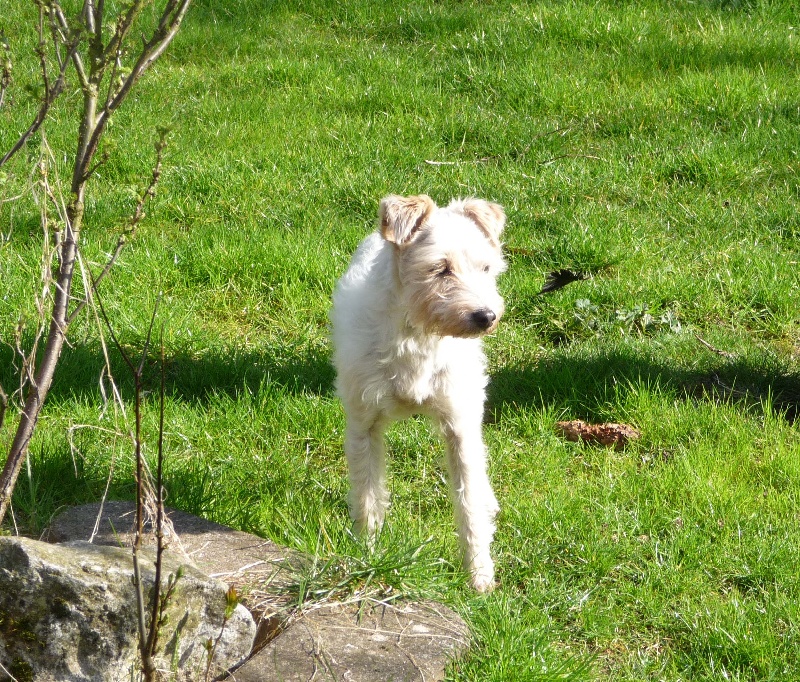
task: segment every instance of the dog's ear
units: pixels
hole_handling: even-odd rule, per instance
[[[448,206],[460,212],[473,221],[495,247],[500,248],[500,236],[504,228],[506,218],[503,208],[498,204],[479,199],[467,199],[465,200],[455,200]]]
[[[388,241],[401,246],[410,242],[431,214],[436,209],[436,205],[430,197],[426,195],[403,197],[395,195],[389,195],[380,202],[379,216],[380,230],[382,236]]]

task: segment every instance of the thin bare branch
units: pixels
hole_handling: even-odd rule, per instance
[[[164,546],[163,522],[164,513],[163,498],[163,445],[164,423],[165,387],[165,358],[163,334],[163,323],[160,335],[160,380],[159,403],[159,426],[157,450],[156,496],[157,494],[156,529],[157,550],[155,566],[155,588],[152,596],[150,616],[150,630],[147,640],[143,645],[145,654],[151,658],[155,655],[158,645],[158,640],[165,602],[161,598],[161,583]]]
[[[118,18],[114,33],[105,48],[102,47],[102,36],[97,35],[94,47],[98,49],[97,55],[102,57],[101,62],[105,64],[111,63],[118,55],[122,45],[141,12],[149,2],[149,0],[137,0],[131,3],[125,15]],[[103,0],[99,0],[98,9],[102,14]]]
[[[94,16],[96,40],[102,45],[102,31],[104,15],[104,0],[97,0]]]
[[[135,366],[118,339],[103,306],[101,297],[97,295],[94,299],[115,345],[132,373],[134,382],[134,404],[135,430],[134,435],[136,498],[136,522],[133,547],[133,560],[134,584],[137,607],[137,625],[139,636],[139,643],[144,679],[149,682],[154,679],[155,665],[148,644],[152,636],[152,628],[157,626],[157,622],[151,616],[150,633],[148,633],[145,618],[146,614],[140,564],[139,559],[144,528],[144,513],[146,489],[145,476],[146,469],[142,452],[142,371],[151,339],[152,329],[158,307],[156,303],[139,365]],[[154,600],[160,600],[160,566],[157,562]],[[160,502],[157,517],[160,519]],[[162,528],[159,522],[158,529]]]
[[[96,301],[100,314],[103,319],[111,337],[112,341],[122,357],[124,361],[132,373],[135,373],[136,369],[132,361],[117,337],[106,313],[100,296],[96,296]]]
[[[94,0],[85,0],[81,14],[81,18],[85,24],[88,31],[92,34],[94,34],[96,30]]]
[[[63,10],[58,2],[53,2],[52,7],[53,12],[58,23],[59,33],[59,38],[63,44],[69,44],[70,40],[69,35],[71,31]],[[89,86],[88,80],[80,53],[77,50],[73,52],[72,58],[82,89]],[[76,36],[72,39],[79,39]]]
[[[4,391],[2,385],[0,385],[0,430],[2,429],[4,421],[5,414],[8,406],[8,399],[7,395]]]
[[[93,278],[90,288],[76,306],[68,318],[68,323],[72,322],[80,313],[89,301],[92,293],[109,273],[119,257],[124,247],[135,235],[138,225],[145,216],[144,208],[148,200],[155,196],[156,188],[160,178],[162,170],[163,151],[166,145],[166,131],[162,131],[159,141],[156,145],[157,155],[150,182],[147,188],[140,197],[129,225],[119,236],[114,250],[101,271],[96,278]]]
[[[45,92],[39,109],[33,121],[29,127],[19,138],[15,144],[0,160],[0,168],[23,147],[31,136],[39,130],[55,100],[62,94],[66,84],[66,70],[72,57],[77,51],[79,44],[79,37],[75,38],[68,48],[67,58],[62,61],[57,78],[51,87],[44,49],[43,18],[40,14],[40,43],[36,50],[39,55]]]
[[[100,414],[100,419],[102,420],[108,408],[109,400],[106,390],[105,381],[109,383],[112,397],[111,401],[115,409],[114,413],[116,422],[118,408],[122,416],[123,421],[127,423],[127,412],[118,387],[114,379],[104,331],[104,327],[98,312],[98,306],[92,304],[91,309],[93,315],[104,362],[104,368],[99,378],[99,389],[103,399],[103,408]],[[92,288],[91,274],[88,266],[79,251],[78,259],[84,290],[90,293]],[[91,296],[87,299],[93,303],[95,299]]]
[[[12,63],[10,46],[6,39],[4,34],[0,32],[0,50],[3,52],[0,55],[0,60],[2,60],[2,65],[0,68],[0,109],[3,105],[6,91],[10,87],[12,80]]]
[[[131,89],[151,65],[160,57],[170,44],[177,33],[189,7],[191,0],[170,0],[163,11],[158,27],[148,42],[144,46],[131,71],[118,91],[105,105],[98,117],[95,128],[86,146],[83,156],[79,161],[84,171],[88,166],[88,161],[93,155],[110,117],[123,101]]]
[[[725,358],[730,359],[736,359],[736,354],[715,347],[711,344],[706,341],[701,337],[697,334],[695,334],[695,337],[701,345],[711,352]]]
[[[150,53],[145,66],[147,68],[162,55],[174,38],[189,7],[190,0],[173,0],[167,6],[162,16],[157,34],[158,37],[155,45],[155,49]]]
[[[160,295],[156,300],[147,334],[146,336],[145,343],[137,370],[138,374],[141,376],[146,360],[152,335],[152,331],[156,317],[160,301]]]
[[[52,52],[60,70],[65,70],[65,62],[69,60],[63,59],[62,50],[62,46],[67,43],[57,23],[55,8],[55,2],[52,2],[47,11],[48,25],[52,46]]]
[[[91,177],[98,169],[102,167],[108,162],[109,158],[109,154],[105,151],[101,156],[100,160],[94,163],[86,172],[83,178],[84,182],[88,181]]]

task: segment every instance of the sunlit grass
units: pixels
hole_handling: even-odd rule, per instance
[[[796,8],[790,2],[476,3],[267,3],[196,3],[178,39],[113,122],[109,163],[100,169],[88,207],[83,256],[95,270],[103,263],[148,177],[158,125],[172,128],[158,197],[101,293],[108,315],[125,347],[140,353],[157,300],[167,356],[166,471],[169,505],[265,536],[316,556],[316,570],[301,578],[298,598],[356,595],[365,590],[439,597],[466,616],[475,638],[469,653],[450,670],[453,680],[768,680],[800,677],[800,586],[795,561],[800,552],[800,446],[797,433],[800,198],[797,153],[800,89]],[[487,344],[492,379],[485,431],[491,454],[491,475],[502,507],[495,546],[500,586],[490,597],[475,597],[464,588],[439,442],[422,419],[395,426],[388,434],[393,501],[382,543],[372,554],[348,534],[345,464],[340,450],[345,417],[334,395],[327,326],[330,292],[356,244],[372,226],[381,195],[426,192],[440,202],[474,193],[506,206],[509,271],[500,282],[508,309],[504,323]],[[99,381],[103,363],[97,324],[86,314],[75,324],[13,501],[18,528],[36,536],[62,506],[99,499],[108,482],[112,498],[133,496],[131,452],[124,415],[103,399]],[[11,345],[20,320],[30,340],[41,250],[38,210],[25,198],[3,204],[0,214],[0,339]],[[15,85],[0,115],[0,149],[5,150],[35,111],[24,85],[37,71],[29,46],[32,8],[20,2],[0,18],[15,57]],[[562,442],[553,422],[573,418],[632,423],[643,437],[622,452]],[[66,168],[73,150],[72,89],[47,128],[57,167]],[[0,176],[0,198],[22,194],[39,141]],[[547,272],[561,267],[588,271],[592,276],[547,296],[536,296]],[[0,346],[0,381],[8,393],[15,388],[13,347]],[[148,395],[145,419],[148,456],[154,451],[158,411]],[[131,381],[112,349],[112,366],[127,402]],[[5,450],[14,424],[8,422],[0,435]],[[155,387],[159,366],[152,360],[147,375]]]

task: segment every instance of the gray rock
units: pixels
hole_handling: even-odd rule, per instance
[[[244,605],[251,611],[258,625],[256,647],[271,638],[283,625],[289,615],[287,587],[296,579],[296,569],[305,561],[299,553],[262,538],[224,526],[178,510],[166,509],[169,523],[166,527],[168,551],[174,555],[179,555],[203,572],[236,588]],[[46,538],[52,542],[92,539],[95,544],[123,546],[132,545],[135,514],[135,503],[123,501],[108,501],[102,506],[94,503],[69,508],[53,519]],[[148,534],[144,539],[152,544],[155,536]]]
[[[465,649],[467,644],[467,629],[462,619],[450,609],[434,603],[403,603],[396,606],[385,604],[362,607],[352,604],[331,604],[310,609],[230,676],[236,682],[296,682],[310,680],[330,680],[354,682],[424,682],[443,679],[447,662]]]
[[[131,550],[79,542],[55,545],[17,537],[0,538],[0,662],[14,677],[42,682],[123,682],[131,679],[131,673],[138,665],[136,600],[133,585],[133,568]],[[156,661],[161,670],[177,669],[173,679],[184,680],[202,679],[207,661],[206,642],[218,639],[212,670],[217,674],[236,665],[250,653],[255,633],[255,625],[249,612],[240,605],[222,629],[226,604],[226,586],[187,565],[167,608],[168,620],[160,636],[163,653]],[[140,560],[146,600],[154,582],[153,556],[151,552]],[[182,562],[168,557],[164,562],[163,575],[176,574]]]

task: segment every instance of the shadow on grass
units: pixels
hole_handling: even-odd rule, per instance
[[[575,417],[590,420],[598,419],[619,385],[641,382],[674,391],[683,399],[710,400],[728,400],[741,405],[768,403],[776,413],[793,423],[800,413],[800,375],[772,355],[756,352],[748,356],[727,358],[700,351],[708,356],[697,368],[689,368],[676,361],[674,355],[659,355],[643,349],[610,348],[592,353],[580,354],[561,349],[527,364],[500,367],[492,373],[489,389],[489,409],[499,411],[537,404],[547,406],[567,406]],[[220,393],[235,396],[243,390],[256,393],[266,385],[272,385],[289,394],[333,396],[335,375],[327,349],[285,344],[264,352],[210,351],[195,355],[182,351],[167,356],[167,390],[172,399],[203,402]],[[64,350],[50,394],[50,400],[99,399],[99,378],[103,370],[103,359],[100,351],[86,346],[77,345]],[[124,395],[131,395],[133,386],[130,372],[116,350],[111,350],[112,370]],[[14,385],[11,349],[0,346],[0,382],[8,392]],[[151,351],[145,373],[145,385],[152,388],[159,384],[159,364],[155,352]]]
[[[800,408],[800,374],[790,371],[772,356],[758,356],[730,359],[709,354],[709,359],[698,369],[690,369],[665,358],[639,352],[611,349],[580,357],[570,356],[561,352],[529,364],[503,367],[493,373],[489,391],[489,405],[496,418],[502,412],[533,404],[568,407],[570,418],[580,418],[589,421],[607,420],[607,405],[617,402],[613,395],[619,386],[641,383],[676,392],[678,399],[695,400],[729,401],[745,408],[769,404],[774,413],[793,423],[797,419]]]
[[[172,396],[189,400],[202,400],[214,393],[224,392],[233,395],[245,387],[252,392],[256,392],[265,384],[277,384],[285,392],[298,395],[303,394],[329,395],[333,394],[334,372],[328,354],[317,349],[302,347],[283,346],[264,353],[234,352],[229,354],[214,352],[195,357],[185,354],[176,354],[167,358],[167,380]],[[151,367],[154,374],[158,373],[158,365],[154,362]]]
[[[280,346],[274,346],[264,352],[230,351],[214,350],[193,354],[184,351],[166,355],[167,393],[174,399],[188,401],[206,401],[211,395],[222,393],[234,395],[245,389],[255,394],[266,384],[276,384],[285,392],[297,395],[306,393],[328,395],[333,393],[334,372],[327,353],[322,349],[287,344]],[[63,350],[48,399],[57,401],[81,398],[100,400],[99,380],[104,368],[104,358],[99,348],[77,344]],[[109,349],[113,374],[124,396],[131,396],[133,391],[131,372],[116,349]],[[7,346],[0,346],[0,382],[8,394],[18,383],[12,366],[13,354]],[[145,369],[144,382],[146,389],[151,390],[159,385],[158,349],[151,347]],[[127,351],[134,358],[140,357],[141,349],[128,347]]]
[[[67,507],[95,502],[102,498],[108,484],[108,499],[135,499],[135,487],[132,470],[128,475],[116,475],[108,482],[108,471],[95,467],[87,467],[83,457],[72,455],[68,445],[62,440],[49,439],[44,443],[32,446],[29,451],[29,466],[23,469],[13,493],[13,524],[23,535],[38,538],[56,515]],[[7,518],[4,524],[8,525],[10,520]]]
[[[167,357],[167,392],[172,400],[196,403],[199,410],[216,395],[226,394],[234,399],[246,391],[256,394],[268,387],[280,386],[279,392],[295,395],[325,395],[333,393],[334,372],[325,350],[287,344],[263,353],[209,351],[197,356],[178,352]],[[52,515],[64,507],[98,500],[104,493],[107,473],[104,468],[86,467],[82,457],[73,455],[62,433],[31,447],[29,473],[23,473],[15,490],[13,503],[19,528],[25,534],[36,536],[47,526]],[[236,517],[216,518],[212,511],[221,506],[217,498],[221,493],[204,461],[199,459],[187,471],[168,468],[166,476],[167,489],[174,490],[170,505],[248,530],[258,529],[258,521],[249,511],[257,506],[243,504]],[[63,351],[48,399],[48,404],[70,405],[82,402],[100,405],[103,399],[100,390],[99,379],[104,368],[104,358],[99,348],[75,344]],[[124,399],[132,402],[134,390],[131,372],[116,349],[110,349],[112,370]],[[0,346],[0,383],[8,394],[19,384],[13,369],[13,352],[6,346]],[[109,499],[134,499],[134,486],[131,474],[123,469],[115,475],[108,492]],[[151,349],[145,371],[145,389],[151,396],[155,394],[160,381],[158,349]],[[11,409],[5,418],[4,435],[17,427],[17,415]],[[136,358],[141,349],[127,349]]]
[[[488,418],[498,420],[503,414],[542,406],[566,411],[569,417],[594,422],[609,420],[608,406],[619,405],[619,391],[642,384],[673,393],[679,401],[725,401],[747,410],[772,409],[776,414],[794,423],[800,409],[800,375],[765,353],[730,359],[704,352],[690,368],[679,363],[695,346],[689,346],[678,353],[664,354],[633,347],[608,347],[585,352],[577,348],[560,348],[531,362],[502,367],[493,372],[490,385]],[[269,383],[280,385],[282,391],[294,394],[332,394],[334,373],[325,351],[287,345],[269,355],[254,353],[208,353],[198,358],[179,353],[168,359],[168,390],[174,399],[203,403],[220,392],[235,397],[245,389],[256,393]],[[51,515],[61,507],[97,500],[105,487],[105,472],[92,469],[84,472],[81,457],[74,460],[65,442],[59,438],[57,442],[49,440],[31,451],[31,477],[24,477],[13,498],[19,524],[34,536],[46,526]],[[262,518],[254,515],[258,505],[236,504],[237,515],[220,518],[212,511],[221,508],[217,496],[223,493],[206,462],[199,459],[187,469],[168,470],[168,488],[174,491],[170,505],[241,529],[259,531]],[[76,346],[65,351],[50,398],[55,401],[100,401],[98,378],[102,369],[102,356],[88,347]],[[134,485],[127,475],[119,475],[111,485],[109,499],[132,499]],[[115,351],[114,369],[124,396],[130,398],[133,392],[129,372]],[[11,386],[10,351],[0,347],[0,379],[8,392]],[[153,357],[147,370],[150,387],[158,386],[158,364]]]

